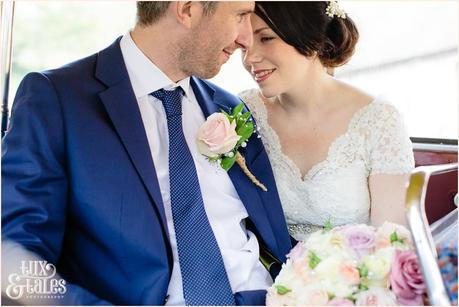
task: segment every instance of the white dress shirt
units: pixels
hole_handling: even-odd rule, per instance
[[[225,267],[233,293],[248,290],[267,289],[272,283],[272,279],[259,260],[259,247],[257,239],[254,234],[245,228],[244,219],[248,217],[247,212],[236,191],[227,173],[219,167],[211,164],[197,149],[196,138],[198,130],[205,120],[203,113],[197,101],[190,83],[189,77],[176,83],[170,80],[153,62],[149,60],[135,44],[128,32],[120,41],[120,46],[130,79],[138,104],[148,140],[151,153],[155,166],[162,197],[164,203],[174,260],[173,269],[168,291],[169,297],[166,305],[185,305],[183,294],[182,281],[172,216],[169,180],[168,157],[168,150],[169,142],[166,115],[161,101],[153,97],[151,93],[162,88],[169,89],[179,86],[183,88],[185,95],[182,101],[182,122],[185,137],[196,167],[206,213],[220,249]]]

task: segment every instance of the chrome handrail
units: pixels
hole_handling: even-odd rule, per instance
[[[417,167],[412,171],[406,195],[406,218],[411,231],[419,262],[426,285],[429,298],[431,305],[451,305],[437,262],[438,258],[436,248],[426,216],[425,209],[425,200],[429,178],[433,175],[441,174],[458,168],[458,163],[449,164]]]
[[[1,1],[1,27],[0,40],[1,44],[0,55],[1,62],[0,63],[0,92],[2,113],[1,120],[1,137],[3,137],[7,129],[9,112],[8,106],[9,86],[11,73],[12,55],[12,37],[14,13],[14,1],[9,0]]]

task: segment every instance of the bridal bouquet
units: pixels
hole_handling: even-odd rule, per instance
[[[287,260],[272,287],[268,291],[266,303],[270,306],[277,305],[422,305],[426,290],[418,263],[417,257],[413,249],[410,232],[402,226],[386,222],[378,228],[362,224],[347,225],[333,228],[329,225],[322,230],[314,233],[304,242],[299,242],[287,256]]]

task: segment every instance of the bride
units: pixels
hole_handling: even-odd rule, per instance
[[[359,35],[356,26],[335,1],[307,2],[257,2],[252,20],[254,39],[253,47],[243,52],[243,64],[258,84],[259,89],[244,91],[240,96],[252,112],[271,162],[290,233],[295,239],[300,240],[329,222],[334,226],[352,223],[370,223],[377,226],[386,221],[404,224],[404,209],[405,183],[414,163],[411,143],[403,124],[401,116],[395,107],[382,98],[375,98],[330,76],[326,71],[347,63],[352,55]]]

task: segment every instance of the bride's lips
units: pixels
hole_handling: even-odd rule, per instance
[[[276,69],[261,69],[259,70],[253,71],[252,73],[254,80],[258,83],[260,83],[264,81],[269,78]]]

